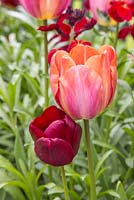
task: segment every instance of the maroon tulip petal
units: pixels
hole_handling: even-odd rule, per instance
[[[75,156],[76,155],[78,151],[79,147],[82,134],[82,130],[80,126],[77,124],[76,124],[73,136],[73,142],[72,147],[74,151]]]
[[[66,130],[65,128],[66,131],[65,136],[65,140],[69,142],[73,148],[73,136],[75,128],[75,124],[72,119],[68,116],[66,115],[64,120],[66,125]]]
[[[43,131],[44,133],[44,131],[49,125],[50,124],[54,121],[56,120],[63,119],[65,115],[65,113],[59,109],[57,108],[55,107],[57,106],[51,106],[45,110],[42,114],[42,115],[34,119],[31,123],[32,124],[36,127],[37,127]]]
[[[34,141],[35,141],[40,138],[43,137],[43,133],[44,135],[43,131],[36,126],[35,127],[33,123],[31,123],[29,127],[29,130]]]
[[[65,113],[61,110],[59,109],[55,106],[51,106],[45,110],[42,115],[42,117],[47,119],[47,121],[49,124],[56,120],[61,119],[63,119],[65,115]]]
[[[60,166],[68,164],[72,161],[74,157],[74,153],[72,148],[70,144],[65,141],[61,139],[56,139],[58,138],[52,139],[44,138],[40,138],[40,139],[36,141],[35,146],[35,151],[37,155],[40,159],[41,160],[46,163],[55,166]]]
[[[57,121],[52,122],[45,131],[45,137],[48,138],[57,138],[64,139],[65,137],[65,125],[64,121],[60,120],[55,120]]]
[[[81,127],[73,121],[70,117],[66,115],[65,117],[65,121],[66,125],[67,125],[65,130],[66,130],[65,136],[65,140],[69,142],[71,145],[73,149],[75,155],[77,154],[80,143],[80,142],[82,131]]]

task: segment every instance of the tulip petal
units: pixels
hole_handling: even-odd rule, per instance
[[[44,131],[48,126],[50,124],[54,121],[59,119],[63,119],[65,115],[64,112],[57,108],[55,107],[57,106],[52,106],[48,108],[42,113],[42,115],[38,117],[37,117],[31,122],[32,126],[36,127],[40,129],[44,132]]]
[[[78,151],[80,143],[82,132],[82,131],[81,127],[77,125],[78,126],[75,126],[73,137],[73,144],[72,145],[75,156],[76,155]]]
[[[106,54],[103,55],[98,56],[94,56],[88,60],[86,64],[90,66],[90,68],[91,68],[97,71],[98,70],[100,77],[101,75],[102,83],[102,87],[103,103],[102,107],[105,108],[108,104],[110,96],[112,87],[111,85],[111,81],[110,64]]]
[[[112,66],[116,67],[116,63],[117,65],[116,60],[116,53],[113,47],[108,45],[104,45],[97,51],[101,54],[105,54],[103,53],[107,52],[107,54],[109,61]]]
[[[57,51],[54,55],[53,55],[51,63],[51,67],[53,73],[59,73],[60,75],[64,74],[65,71],[71,67],[76,65],[76,64],[66,51],[62,50]],[[57,71],[53,71],[54,70],[56,70],[57,68]]]
[[[103,98],[102,97],[102,81],[100,75],[95,72],[96,71],[91,69],[91,70],[87,67],[82,65],[78,65],[66,71],[65,75],[60,79],[60,81],[59,88],[60,86],[59,100],[61,105],[64,109],[72,118],[77,119],[83,118],[87,119],[92,118],[98,113],[101,111],[102,107]]]
[[[32,123],[31,123],[29,127],[29,130],[32,137],[34,141],[35,141],[40,138],[43,137],[43,133],[44,135],[43,131]]]
[[[51,123],[45,131],[45,138],[56,138],[63,139],[69,143],[72,147],[75,155],[77,154],[79,147],[81,136],[81,128],[78,124],[74,123],[74,122],[69,116],[65,115],[65,117],[64,121],[60,120],[57,120]]]
[[[57,0],[56,4],[55,2],[52,1],[54,0],[49,1],[51,0],[47,0],[43,1],[45,0],[40,0],[40,4],[41,14],[42,18],[50,19],[54,17],[55,15],[55,11],[57,7],[58,3],[59,5],[59,0]]]
[[[88,59],[85,65],[89,66],[90,70],[91,68],[93,69],[100,75],[102,79],[103,91],[103,93],[104,98],[103,105],[104,109],[110,102],[114,92],[115,92],[116,82],[116,54],[114,49],[113,48],[113,47],[106,45],[105,45],[101,47],[98,52],[102,55],[94,56],[92,56],[92,57]]]
[[[40,3],[41,15],[43,19],[51,19],[56,17],[62,13],[62,11],[63,11],[67,8],[71,1],[72,0],[63,0],[65,1],[58,0],[54,1],[56,0],[40,0]]]
[[[31,0],[27,2],[26,0],[19,0],[20,2],[26,10],[28,12],[32,15],[37,18],[41,18],[40,11],[40,7],[39,6],[40,2],[36,0]]]
[[[57,15],[60,15],[61,11],[62,12],[67,8],[69,8],[67,7],[71,4],[71,0],[65,0],[63,1],[59,0],[59,3],[57,9],[57,13],[56,11]],[[54,2],[55,4],[55,0],[53,0]]]
[[[51,65],[50,72],[51,76],[50,77],[51,87],[54,95],[56,96],[56,94],[58,91],[59,78],[67,69],[71,68],[71,67],[76,65],[75,62],[71,59],[66,51],[60,50],[61,51],[57,51],[53,56],[51,60]]]
[[[55,138],[55,139],[44,138],[40,138],[40,139],[36,141],[35,146],[35,151],[37,155],[40,159],[41,160],[46,163],[50,164],[54,166],[60,166],[65,165],[70,163],[74,157],[74,153],[72,148],[70,144],[65,141],[64,140]]]
[[[82,132],[81,128],[78,124],[74,123],[74,122],[70,117],[66,115],[64,121],[65,119],[66,126],[67,124],[66,128],[66,132],[67,132],[65,136],[66,141],[67,141],[71,144],[74,151],[75,156],[76,155],[78,151],[81,137]]]
[[[116,58],[116,53],[113,47],[108,45],[106,45],[102,46],[99,50],[99,53],[104,54],[105,54],[107,62],[108,63],[109,61],[110,67],[110,80],[111,88],[109,90],[111,94],[109,97],[108,104],[111,102],[113,95],[115,92],[117,82],[117,78],[116,65],[117,67]]]
[[[60,120],[55,120],[57,121],[52,122],[45,131],[45,137],[50,138],[56,138],[65,139],[66,126],[64,121]]]
[[[78,65],[84,65],[88,58],[89,58],[94,55],[97,55],[98,53],[98,51],[91,47],[92,46],[79,44],[78,45],[71,49],[70,53],[69,54],[72,59],[73,59],[77,66]]]

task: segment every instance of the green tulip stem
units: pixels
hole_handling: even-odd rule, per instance
[[[117,21],[116,27],[115,38],[114,43],[114,47],[116,51],[118,41],[118,37],[119,27],[119,23]]]
[[[47,31],[45,31],[44,34],[44,72],[45,76],[44,83],[44,92],[45,104],[45,108],[47,108],[49,103],[49,93],[48,95],[49,86],[48,71],[48,62],[47,58],[48,54],[48,44]],[[44,22],[44,26],[47,26],[47,20],[42,21]]]
[[[93,163],[92,152],[91,141],[89,127],[89,121],[84,119],[84,125],[85,135],[86,145],[87,153],[88,163],[88,167],[90,179],[90,194],[89,199],[92,200],[97,200],[96,193],[96,188],[95,179],[95,175]]]
[[[61,173],[63,185],[64,188],[65,200],[70,200],[69,196],[67,182],[66,180],[64,167],[63,165],[61,168]]]

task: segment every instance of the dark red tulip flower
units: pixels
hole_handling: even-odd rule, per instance
[[[129,35],[131,35],[134,39],[134,25],[130,25],[126,27],[125,27],[120,30],[118,34],[118,38],[123,40]]]
[[[15,7],[19,5],[19,0],[0,0],[0,3],[7,6]]]
[[[123,1],[113,1],[112,0],[111,5],[108,11],[109,15],[116,21],[118,22],[129,21],[132,19],[132,5],[130,6],[131,5]]]
[[[60,166],[68,164],[72,161],[75,155],[77,154],[80,142],[81,136],[81,131],[82,133],[81,127],[77,124],[67,115],[63,111],[59,109],[55,106],[50,106],[38,117],[33,120],[30,124],[29,129],[32,137],[35,143],[35,151],[37,155],[40,159],[41,160],[46,163],[55,166]]]

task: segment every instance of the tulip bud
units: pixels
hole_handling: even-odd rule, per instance
[[[112,99],[115,92],[117,78],[116,71],[116,54],[114,49],[112,46],[106,45],[102,46],[99,50],[97,50],[90,46],[86,44],[79,43],[75,46],[68,52],[61,50],[58,51],[52,56],[50,66],[50,81],[53,94],[54,98],[63,110],[74,119],[90,119],[94,117],[104,110],[108,106]]]
[[[82,133],[81,127],[77,124],[67,115],[61,110],[57,108],[54,106],[50,106],[38,117],[33,120],[30,124],[30,125],[29,129],[32,137],[35,143],[35,151],[38,157],[44,162],[54,166],[60,166],[68,164],[71,162],[78,151],[81,137],[81,131]]]

